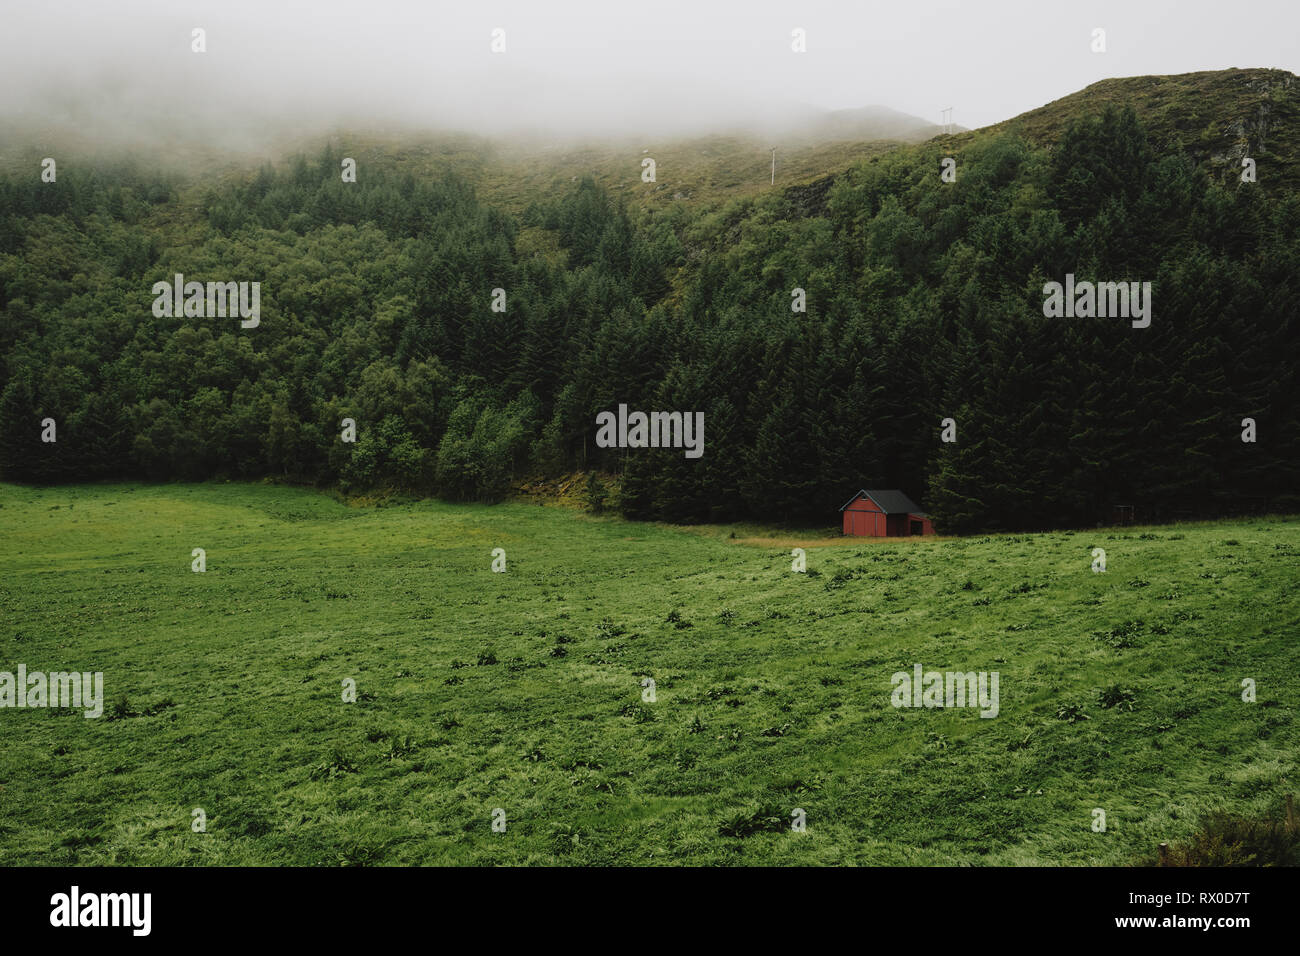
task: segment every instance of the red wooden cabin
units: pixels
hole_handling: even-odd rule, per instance
[[[843,520],[843,534],[858,536],[896,536],[931,535],[935,533],[930,518],[910,499],[899,490],[868,490],[864,489],[855,494],[841,509]]]

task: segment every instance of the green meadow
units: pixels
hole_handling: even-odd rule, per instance
[[[173,865],[630,864],[1124,865],[1149,857],[1158,842],[1183,839],[1210,809],[1261,814],[1295,786],[1300,730],[1293,718],[1300,687],[1300,519],[1293,517],[1011,536],[874,541],[743,526],[674,527],[530,504],[458,505],[428,501],[357,505],[305,489],[235,484],[0,486],[0,670],[104,672],[104,717],[57,709],[0,709],[0,863]],[[1000,711],[893,708],[891,676],[918,663],[928,670],[1000,673]],[[806,547],[808,573],[792,573],[791,548]],[[1106,549],[1106,573],[1092,572],[1093,548]],[[193,548],[206,549],[206,572],[191,571]],[[506,550],[506,572],[492,572],[494,548]],[[1106,832],[1093,832],[1095,808],[1106,811]],[[1255,681],[1256,701],[1243,702],[1243,679]],[[795,809],[806,814],[806,831],[791,829]]]

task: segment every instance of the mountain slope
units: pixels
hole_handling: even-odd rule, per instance
[[[681,203],[711,209],[737,198],[759,195],[772,188],[772,147],[776,147],[775,187],[804,186],[901,147],[936,139],[952,150],[996,134],[1015,133],[1039,144],[1055,144],[1073,119],[1101,112],[1108,105],[1132,105],[1158,149],[1177,143],[1218,179],[1239,173],[1241,157],[1249,155],[1258,163],[1259,185],[1267,192],[1300,187],[1300,80],[1285,70],[1254,68],[1171,75],[1107,79],[998,124],[944,135],[933,123],[881,106],[774,116],[760,129],[736,128],[705,137],[645,141],[622,138],[580,143],[537,137],[497,141],[469,134],[391,129],[337,131],[329,135],[272,138],[256,153],[221,152],[219,147],[177,142],[150,154],[147,164],[210,180],[215,174],[244,176],[260,162],[281,162],[296,150],[315,155],[329,142],[365,165],[375,163],[401,168],[420,178],[453,170],[472,183],[486,201],[517,214],[537,199],[589,175],[612,194],[642,208],[661,209]],[[0,170],[16,176],[37,167],[43,155],[64,155],[77,166],[121,148],[96,146],[71,131],[27,129],[8,123],[0,147]],[[642,181],[642,159],[655,159],[655,182]]]
[[[484,144],[478,163],[458,166],[489,201],[518,212],[539,192],[565,188],[587,175],[615,195],[641,208],[662,208],[681,202],[712,208],[736,198],[761,194],[772,188],[771,147],[776,146],[776,188],[802,187],[842,172],[862,161],[922,142],[939,141],[955,151],[972,142],[1011,132],[1042,146],[1055,144],[1073,120],[1102,112],[1109,105],[1132,105],[1158,152],[1179,145],[1218,181],[1239,174],[1243,155],[1256,159],[1260,186],[1268,193],[1300,187],[1300,79],[1287,71],[1261,68],[1108,79],[996,125],[946,134],[924,120],[878,106],[773,121],[768,132],[736,131],[709,137],[660,142],[612,142],[579,146],[541,143]],[[443,136],[410,142],[399,150],[404,158],[436,170],[450,159]],[[366,140],[377,161],[394,156],[391,145],[378,138]],[[656,182],[641,181],[641,160],[654,158]]]
[[[1233,69],[1166,76],[1145,76],[1108,79],[1006,121],[977,131],[981,133],[1012,131],[1039,143],[1055,143],[1073,118],[1099,113],[1108,105],[1131,105],[1146,127],[1151,141],[1158,148],[1179,143],[1197,163],[1207,165],[1220,176],[1239,173],[1243,155],[1256,159],[1260,186],[1300,186],[1300,78],[1286,71],[1273,69]]]

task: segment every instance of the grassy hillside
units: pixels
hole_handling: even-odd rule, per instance
[[[329,142],[357,160],[362,173],[378,164],[424,178],[437,178],[452,170],[473,184],[485,201],[517,215],[538,198],[566,192],[573,181],[588,175],[633,206],[657,209],[684,202],[707,209],[732,199],[758,195],[771,188],[771,146],[778,146],[776,187],[802,185],[876,155],[933,137],[939,126],[881,107],[786,116],[772,122],[781,131],[721,130],[713,135],[639,138],[620,136],[582,140],[533,134],[492,137],[446,131],[416,131],[406,128],[349,128],[318,136],[265,129],[260,150],[227,148],[223,143],[176,141],[153,145],[139,159],[141,165],[162,169],[197,186],[183,201],[196,204],[207,189],[224,181],[246,179],[263,162],[279,164],[298,151],[314,156]],[[127,141],[104,144],[82,134],[74,127],[51,125],[39,128],[0,118],[0,172],[18,177],[39,169],[43,157],[53,155],[73,170],[120,157],[129,149]],[[642,158],[655,158],[657,182],[642,183]]]
[[[634,205],[656,208],[684,200],[708,209],[732,199],[758,195],[770,189],[770,146],[778,146],[777,187],[798,187],[922,140],[938,140],[957,150],[1011,130],[1039,144],[1057,144],[1072,120],[1101,113],[1109,105],[1133,105],[1158,148],[1178,144],[1197,162],[1221,177],[1240,174],[1240,157],[1250,154],[1262,168],[1259,182],[1266,192],[1300,187],[1300,79],[1285,70],[1252,68],[1158,76],[1111,78],[996,125],[939,136],[939,127],[923,123],[883,122],[870,111],[845,111],[809,122],[807,129],[775,137],[755,137],[740,133],[665,142],[631,142],[569,146],[538,141],[521,145],[494,144],[465,137],[442,136],[398,142],[391,137],[346,137],[341,140],[370,151],[374,161],[398,162],[425,176],[452,167],[477,184],[484,199],[517,213],[535,196],[566,188],[573,179],[590,174],[607,189]],[[656,158],[658,181],[652,185],[640,182],[640,159],[647,155]]]
[[[0,864],[41,863],[627,863],[1122,864],[1189,832],[1202,809],[1261,810],[1296,776],[1300,528],[1297,518],[975,539],[849,542],[818,533],[759,543],[762,528],[684,530],[527,505],[351,507],[307,491],[239,484],[0,488],[0,669],[104,671],[109,710],[99,721],[56,710],[0,710]],[[890,675],[919,663],[928,669],[1000,672],[1001,714],[892,708]],[[790,545],[808,543],[808,574],[790,573]],[[1107,549],[1108,572],[1091,573],[1094,546]],[[207,572],[189,570],[194,547],[207,549]],[[792,809],[807,811],[807,833],[790,832]],[[1242,679],[1257,681],[1258,703],[1241,702]],[[491,550],[506,550],[507,573],[491,573]],[[342,703],[341,683],[355,678],[360,701]],[[206,811],[207,833],[190,831],[192,809]],[[1107,811],[1107,833],[1092,833],[1093,808]],[[657,701],[642,702],[642,678],[657,681]],[[507,832],[492,832],[492,809],[506,810]]]
[[[1107,79],[1007,121],[984,129],[979,134],[1012,130],[1040,143],[1056,143],[1073,118],[1101,113],[1107,105],[1132,105],[1158,148],[1178,143],[1196,162],[1212,170],[1218,178],[1235,178],[1241,173],[1240,160],[1244,155],[1256,159],[1259,169],[1259,184],[1269,192],[1300,187],[1300,80],[1288,71],[1272,69],[1234,69],[1163,76],[1145,76]]]
[[[939,127],[899,114],[887,123],[870,109],[810,118],[806,128],[761,138],[741,132],[663,142],[623,141],[579,146],[542,141],[499,143],[464,136],[342,135],[336,139],[373,162],[396,163],[426,177],[453,168],[474,183],[485,200],[517,214],[539,195],[554,195],[587,174],[633,206],[655,209],[682,202],[705,209],[770,191],[770,146],[778,146],[777,188],[797,188],[922,140],[938,140],[955,151],[1011,130],[1039,144],[1057,144],[1072,120],[1101,113],[1109,105],[1133,105],[1159,149],[1177,144],[1219,179],[1239,175],[1241,156],[1254,157],[1261,168],[1259,183],[1267,193],[1300,187],[1300,79],[1285,70],[1253,68],[1158,76],[1111,78],[993,126],[940,136]],[[640,180],[640,160],[645,156],[656,158],[658,182],[647,185]],[[271,155],[278,160],[288,151],[288,146]]]

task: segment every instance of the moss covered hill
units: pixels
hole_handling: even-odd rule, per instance
[[[739,126],[703,136],[662,138],[612,137],[600,140],[574,141],[540,135],[496,139],[458,134],[416,134],[391,131],[358,132],[283,145],[277,157],[300,151],[312,156],[328,145],[346,149],[359,163],[398,167],[419,177],[436,178],[451,170],[473,184],[481,199],[517,216],[538,198],[566,194],[578,180],[590,177],[613,197],[638,208],[654,210],[681,204],[707,209],[733,199],[757,196],[772,189],[772,146],[777,147],[776,188],[810,183],[871,157],[935,137],[939,126],[877,105],[854,110],[815,112],[772,120],[773,131],[763,132]],[[642,160],[655,160],[655,183],[642,182]]]
[[[578,140],[535,134],[496,138],[450,131],[415,131],[405,128],[348,129],[309,137],[266,129],[258,151],[222,151],[219,139],[208,145],[182,140],[162,144],[139,163],[211,186],[216,181],[248,179],[264,161],[279,165],[298,152],[313,157],[327,147],[344,150],[363,168],[381,166],[424,178],[439,178],[451,171],[474,185],[481,199],[516,215],[540,196],[563,193],[582,177],[592,177],[613,195],[645,209],[684,202],[708,205],[738,197],[754,195],[770,188],[771,146],[777,146],[777,185],[806,183],[871,156],[934,137],[940,127],[921,119],[876,105],[853,110],[817,111],[772,120],[772,133],[739,126],[703,136],[653,137],[620,136]],[[84,165],[87,157],[117,158],[122,146],[105,146],[76,130],[53,125],[36,129],[0,122],[0,171],[14,177],[28,174],[46,155],[65,156],[71,165]],[[658,166],[655,184],[641,183],[641,160],[651,156]]]
[[[580,180],[590,177],[614,198],[644,210],[661,210],[675,205],[708,210],[735,199],[753,198],[771,190],[771,154],[767,143],[747,133],[735,133],[664,141],[626,141],[597,144],[568,144],[540,141],[497,143],[485,140],[439,135],[396,140],[376,134],[350,135],[333,140],[334,148],[345,148],[361,165],[397,166],[419,177],[436,178],[452,170],[474,185],[477,195],[485,202],[519,216],[537,199],[564,195]],[[805,184],[907,144],[891,140],[843,140],[828,142],[800,142],[778,150],[776,189]],[[656,160],[656,182],[641,182],[642,159]],[[311,156],[326,145],[317,141],[296,147]]]
[[[663,142],[625,141],[605,144],[567,145],[535,141],[508,146],[447,136],[410,140],[400,145],[377,136],[351,140],[370,160],[410,164],[412,170],[432,174],[451,167],[475,183],[483,199],[518,213],[537,195],[564,191],[577,179],[589,175],[613,195],[646,209],[680,203],[713,207],[731,199],[756,196],[770,190],[771,145],[777,145],[777,188],[804,195],[806,187],[873,157],[935,141],[954,149],[1009,132],[1043,146],[1057,144],[1073,120],[1102,113],[1107,106],[1132,106],[1158,152],[1180,147],[1218,182],[1240,174],[1240,158],[1250,155],[1260,166],[1259,184],[1267,191],[1300,187],[1300,79],[1286,70],[1253,68],[1108,79],[999,124],[944,136],[935,125],[877,116],[877,110],[847,111],[814,118],[785,136],[764,138],[742,132]],[[657,182],[651,186],[640,181],[640,160],[651,155],[657,163]]]
[[[999,124],[978,131],[977,135],[1007,131],[1047,144],[1058,142],[1071,121],[1081,116],[1101,113],[1108,105],[1133,106],[1156,149],[1179,145],[1219,181],[1240,174],[1242,156],[1254,157],[1260,167],[1259,184],[1266,189],[1300,187],[1300,79],[1285,70],[1253,68],[1159,76],[1145,76],[1108,79]]]

